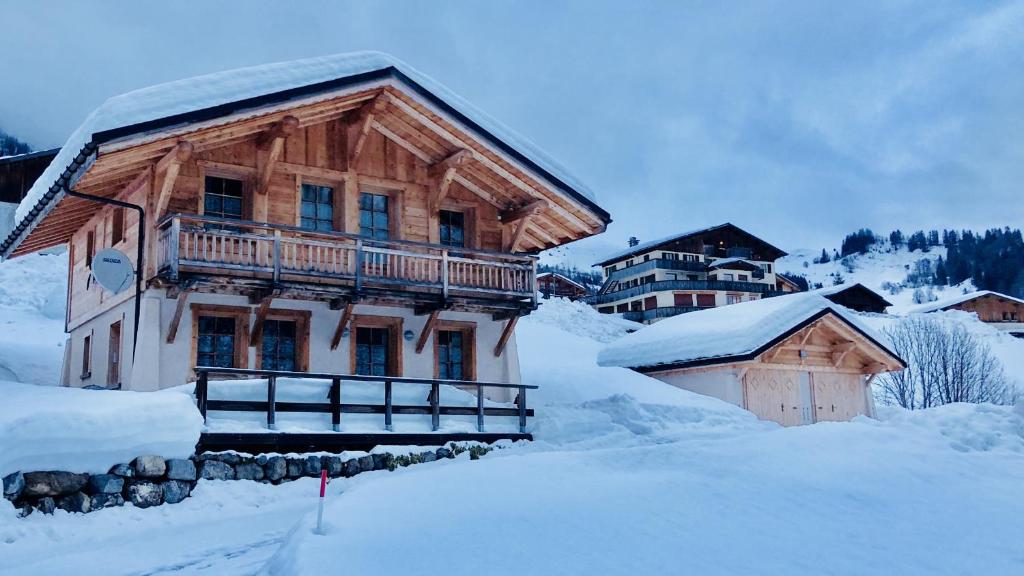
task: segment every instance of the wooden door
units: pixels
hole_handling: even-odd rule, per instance
[[[116,386],[121,383],[120,379],[121,351],[121,321],[117,321],[110,325],[108,352],[107,383],[108,387],[112,386]]]
[[[750,369],[744,377],[746,408],[762,419],[776,422],[785,426],[799,425],[803,423],[803,406],[800,398],[799,371],[760,369]]]
[[[847,421],[858,415],[867,414],[866,398],[864,385],[861,381],[861,376],[857,374],[849,374],[825,372],[815,372],[813,376],[813,384],[815,404],[815,421]]]

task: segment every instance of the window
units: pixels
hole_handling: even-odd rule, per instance
[[[125,215],[125,209],[122,207],[115,207],[112,215],[111,230],[111,246],[115,246],[124,239]]]
[[[677,253],[665,252],[662,255],[663,258],[667,260],[679,260],[679,256]]]
[[[461,212],[445,210],[441,210],[439,214],[439,240],[442,245],[461,247],[465,247],[465,214]]]
[[[727,281],[733,281],[734,279],[734,274],[730,273],[725,273],[721,274],[721,279]]]
[[[301,189],[300,214],[300,224],[301,228],[309,230],[330,231],[334,230],[333,189],[327,186],[322,186],[303,183]]]
[[[674,306],[681,307],[693,307],[693,298],[692,294],[684,293],[677,293],[673,295],[674,297]]]
[[[267,370],[296,371],[298,367],[297,325],[296,321],[265,319],[263,328],[261,350],[261,368]]]
[[[238,367],[238,358],[236,358],[236,318],[228,316],[212,316],[200,315],[198,319],[197,353],[196,366],[229,367]]]
[[[86,238],[86,249],[85,260],[87,268],[91,268],[92,261],[95,254],[95,231],[88,231]]]
[[[726,304],[730,305],[735,304],[742,302],[742,295],[738,294],[726,294]]]
[[[83,379],[91,378],[91,334],[85,336],[83,339],[83,351],[81,375],[79,376]]]
[[[243,219],[243,182],[239,180],[212,176],[206,176],[204,182],[204,215],[214,217],[238,220]]]
[[[628,304],[622,303],[624,304],[618,304],[616,307],[616,312],[619,313],[623,313],[628,311],[629,309]]]
[[[630,259],[625,262],[625,267],[628,267],[633,266],[634,262],[634,260]]]
[[[699,280],[699,275],[695,274],[687,274],[687,279],[691,281],[695,281]],[[711,279],[714,280],[713,276]]]
[[[749,276],[744,274],[739,274],[738,277],[737,277],[739,281],[741,281],[745,282],[749,280]]]
[[[646,262],[650,260],[650,255],[646,254],[645,254],[643,258],[643,261]]]
[[[385,195],[368,193],[360,193],[360,234],[365,237],[384,240],[389,239],[389,197]]]
[[[598,312],[602,314],[609,314],[614,313],[614,307],[612,306],[603,306],[605,307],[600,307],[598,308]]]
[[[107,382],[108,387],[113,387],[121,384],[120,371],[121,359],[120,355],[121,349],[121,321],[119,320],[112,323],[109,330]]]
[[[697,307],[706,308],[715,307],[715,294],[696,294]]]
[[[605,270],[605,275],[607,276],[611,276],[616,270],[616,265],[611,265],[613,266],[606,267]]]
[[[389,356],[389,328],[356,327],[356,348],[355,353],[356,359],[355,374],[382,376],[388,374]]]
[[[772,264],[770,263],[761,263],[757,264],[762,268],[763,271],[767,273],[771,273],[772,271]]]
[[[437,335],[437,378],[442,379],[465,380],[467,372],[465,363],[468,358],[467,341],[466,334],[460,330],[438,330]]]
[[[643,299],[643,305],[645,310],[651,310],[657,308],[657,296],[651,296]]]
[[[635,300],[637,301],[630,302],[630,310],[633,311],[642,311],[643,307],[643,302],[640,300]]]

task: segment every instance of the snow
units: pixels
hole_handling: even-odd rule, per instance
[[[988,290],[982,290],[980,291],[974,291],[956,295],[908,308],[905,313],[923,313],[935,311],[964,302],[989,295],[995,296],[1024,304],[1024,300],[1019,299],[1011,296]]]
[[[377,52],[354,52],[236,69],[155,85],[112,97],[90,114],[72,134],[51,163],[27,193],[15,214],[18,222],[24,219],[95,133],[299,87],[394,67],[499,139],[505,142],[584,196],[593,200],[595,195],[556,161],[529,141],[476,108],[435,80],[389,55]]]
[[[194,452],[202,425],[202,419],[191,398],[184,394],[172,392],[147,393],[38,386],[0,381],[0,475],[17,471],[60,470],[75,472],[105,473],[115,464],[129,461],[140,455],[155,454],[170,458],[186,458]]]
[[[1024,476],[1024,409],[986,405],[953,405],[917,412],[880,407],[881,418],[782,429],[728,403],[677,389],[623,368],[598,366],[597,356],[602,347],[625,340],[637,325],[563,299],[551,299],[519,323],[516,336],[525,383],[541,385],[528,399],[536,411],[533,442],[510,444],[473,462],[465,453],[458,458],[334,480],[327,486],[326,535],[313,534],[319,481],[306,478],[276,486],[250,482],[200,481],[192,497],[180,504],[140,510],[130,505],[79,516],[62,511],[20,519],[0,500],[0,575],[75,573],[79,576],[143,574],[281,575],[344,572],[356,574],[619,574],[660,573],[798,575],[895,574],[912,575],[1024,573],[1024,501],[1019,495]],[[35,391],[78,394],[104,403],[131,393],[20,386]],[[881,315],[857,315],[857,320],[877,329],[899,318]],[[937,314],[994,331],[964,312]],[[187,398],[177,390],[136,395]],[[103,411],[92,407],[72,424]],[[48,447],[81,441],[72,438],[46,443]]]
[[[726,224],[715,226],[696,229],[663,237],[652,241],[642,242],[634,246],[608,254],[601,258],[594,266],[599,266],[608,263],[612,263],[632,254],[638,254],[655,248],[663,244],[683,238],[691,235],[721,227],[726,225]]]
[[[884,341],[851,311],[814,293],[794,293],[787,295],[697,311],[668,318],[608,345],[598,356],[598,363],[603,366],[642,367],[709,359],[724,359],[751,353],[820,312],[830,310],[878,342]]]
[[[53,385],[60,382],[65,343],[64,324],[67,278],[67,254],[34,254],[0,263],[0,380]]]

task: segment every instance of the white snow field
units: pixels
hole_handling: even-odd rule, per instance
[[[555,299],[521,322],[517,337],[525,381],[542,386],[529,399],[539,416],[531,423],[537,441],[506,446],[472,462],[467,457],[335,480],[328,486],[327,532],[313,534],[318,483],[311,478],[275,486],[247,482],[200,482],[192,497],[181,504],[140,510],[130,506],[84,515],[63,513],[15,518],[13,508],[0,501],[0,574],[219,574],[615,574],[1024,574],[1024,498],[1024,419],[1009,407],[954,405],[918,413],[882,409],[884,418],[784,429],[723,402],[675,389],[626,369],[597,367],[596,354],[633,326],[578,304]],[[100,398],[120,392],[82,391]]]
[[[67,255],[63,253],[50,255],[34,254],[0,263],[0,380],[55,386],[60,380],[66,335],[64,329],[67,277]]]

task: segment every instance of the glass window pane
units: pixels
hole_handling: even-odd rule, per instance
[[[373,195],[373,207],[374,211],[382,212],[386,212],[388,207],[388,197],[384,195]]]
[[[372,210],[373,206],[373,200],[372,195],[363,192],[360,196],[360,210]]]
[[[364,229],[370,229],[372,226],[372,213],[365,211],[360,211],[360,226]]]
[[[301,205],[301,216],[305,218],[312,218],[316,217],[317,208],[316,204],[308,202],[303,202]]]
[[[385,213],[374,212],[373,214],[372,225],[376,228],[388,228],[388,215]]]

